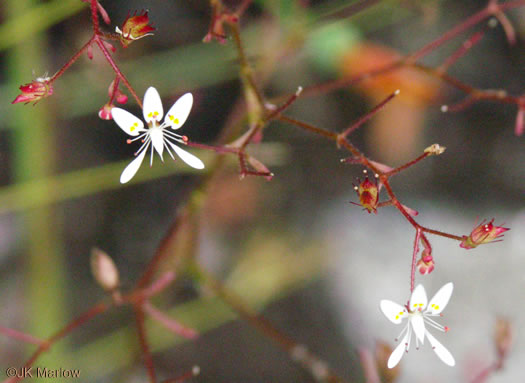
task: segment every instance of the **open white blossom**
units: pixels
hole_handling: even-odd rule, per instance
[[[159,93],[154,87],[149,87],[145,93],[143,105],[143,115],[148,127],[144,128],[144,123],[140,119],[123,109],[115,107],[110,110],[114,120],[123,131],[134,138],[128,139],[128,143],[141,139],[142,145],[135,154],[136,158],[125,168],[120,177],[120,182],[124,184],[131,180],[140,167],[149,148],[151,147],[150,166],[153,162],[153,153],[155,149],[163,162],[163,152],[165,147],[171,157],[175,160],[171,149],[187,164],[196,169],[203,169],[204,165],[200,159],[177,146],[171,140],[185,145],[188,137],[179,135],[169,129],[178,130],[185,122],[190,112],[193,102],[193,97],[191,93],[186,93],[177,100],[169,110],[161,124],[160,122],[163,116],[163,108]]]
[[[429,303],[423,285],[418,285],[413,291],[408,305],[403,306],[389,300],[382,300],[380,303],[381,310],[388,319],[395,324],[401,324],[404,319],[408,319],[406,326],[396,340],[401,339],[399,344],[392,353],[387,363],[388,368],[393,368],[399,363],[405,351],[408,352],[413,332],[415,335],[416,348],[419,348],[419,343],[423,344],[426,336],[436,354],[444,363],[450,366],[455,366],[455,360],[449,351],[427,330],[426,325],[437,329],[444,332],[448,332],[448,327],[442,326],[429,317],[441,316],[441,313],[447,305],[453,290],[453,283],[451,282],[446,284],[436,293]]]

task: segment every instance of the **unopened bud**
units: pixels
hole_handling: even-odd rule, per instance
[[[91,270],[94,277],[97,282],[104,290],[109,291],[113,291],[118,287],[119,283],[119,275],[118,270],[115,265],[112,259],[106,253],[99,249],[94,248],[91,253]]]
[[[149,19],[148,12],[146,11],[142,13],[137,15],[137,11],[131,17],[128,13],[128,16],[122,25],[122,29],[116,27],[115,31],[119,36],[121,43],[123,47],[127,47],[130,43],[134,41],[153,34],[152,32],[156,30],[149,23]]]
[[[53,94],[53,88],[50,82],[50,78],[44,77],[40,77],[35,80],[33,80],[30,84],[26,84],[19,87],[21,94],[16,97],[11,103],[14,104],[23,102],[24,103],[35,102],[35,104],[42,99],[47,97]]]
[[[98,114],[99,118],[103,119],[104,120],[111,120],[112,118],[111,110],[115,106],[111,104],[106,104],[99,110]]]
[[[379,198],[379,191],[377,181],[377,175],[371,182],[370,180],[366,174],[364,181],[362,181],[357,177],[358,185],[354,185],[354,189],[359,197],[360,205],[364,207],[369,213],[373,212],[377,214],[377,209]],[[365,169],[364,174],[368,173]]]
[[[493,225],[494,218],[491,221],[487,222],[485,220],[481,222],[481,224],[475,227],[472,231],[469,236],[463,236],[460,245],[460,247],[467,249],[471,249],[476,247],[481,244],[499,241],[505,231],[509,230],[511,229],[500,226]]]
[[[441,146],[438,144],[433,144],[425,149],[424,151],[425,153],[429,153],[429,155],[439,155],[443,153],[446,149],[445,147]]]

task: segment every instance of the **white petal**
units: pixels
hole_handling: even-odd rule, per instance
[[[192,154],[188,152],[168,141],[166,141],[183,161],[190,166],[196,169],[203,169],[204,167],[204,163],[198,158]]]
[[[177,100],[174,104],[169,110],[164,121],[173,129],[178,129],[183,125],[187,118],[191,110],[193,102],[193,97],[191,93],[186,93]]]
[[[424,320],[422,315],[412,315],[410,318],[410,323],[418,340],[424,345],[425,327]]]
[[[426,331],[426,335],[434,351],[441,361],[450,366],[454,366],[455,362],[454,358],[450,352],[434,337],[429,333],[431,332]]]
[[[120,183],[124,184],[131,180],[138,170],[144,158],[147,151],[145,148],[126,168],[125,168],[121,175],[120,179]]]
[[[450,298],[453,291],[453,283],[449,282],[442,287],[434,296],[430,301],[428,307],[426,311],[436,315],[440,313],[444,310],[448,303]]]
[[[153,127],[155,128],[150,128],[150,136],[153,146],[161,158],[163,160],[164,140],[163,133],[161,129],[157,128]]]
[[[409,331],[407,331],[407,332],[399,344],[394,350],[390,356],[387,363],[388,368],[394,368],[399,362],[404,354],[406,349],[406,345],[408,338]]]
[[[411,311],[421,311],[425,309],[428,301],[424,287],[420,284],[414,290],[411,295],[409,307]]]
[[[380,308],[383,313],[389,320],[395,324],[401,323],[403,319],[407,316],[406,308],[392,301],[388,300],[381,300],[380,304]]]
[[[159,94],[154,87],[149,87],[146,92],[144,98],[143,107],[143,111],[144,119],[149,123],[154,120],[159,121],[163,118],[163,108],[161,99]]]
[[[141,120],[125,110],[114,106],[111,110],[111,114],[114,120],[121,129],[129,135],[133,136],[137,136],[140,132],[144,131],[144,124]]]

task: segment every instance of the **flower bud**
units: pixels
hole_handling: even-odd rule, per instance
[[[124,104],[127,103],[128,99],[128,96],[117,89],[115,96],[116,101],[120,104]]]
[[[31,83],[20,86],[21,94],[16,97],[11,103],[14,104],[22,102],[27,103],[34,101],[36,105],[36,103],[42,99],[49,96],[53,94],[53,88],[49,81],[50,79],[46,77],[42,78],[38,78]]]
[[[425,262],[423,257],[417,262],[416,266],[421,274],[424,275],[430,274],[434,269],[434,262],[432,256],[427,256],[429,257],[424,257],[429,261]]]
[[[132,42],[147,36],[152,35],[155,30],[149,23],[148,11],[146,11],[138,15],[136,11],[132,16],[128,15],[122,26],[122,30],[116,27],[115,31],[119,36],[121,44],[125,48]]]
[[[97,282],[104,290],[108,291],[112,291],[116,289],[119,284],[119,275],[118,270],[115,265],[112,259],[104,252],[100,249],[94,248],[91,253],[91,270],[94,277]]]
[[[471,249],[476,247],[481,244],[492,242],[496,242],[498,238],[502,237],[504,232],[511,229],[499,226],[494,226],[493,224],[494,218],[490,222],[482,221],[480,225],[479,225],[473,229],[469,236],[463,236],[461,241],[460,247],[467,249]]]
[[[115,99],[118,103],[123,104],[125,104],[128,100],[128,96],[121,92],[117,85],[116,90],[115,88],[115,80],[113,80],[110,84],[108,88],[108,95],[110,99],[111,100]],[[110,106],[113,107],[113,105]]]
[[[369,213],[373,212],[377,214],[377,208],[379,197],[379,192],[377,182],[374,178],[374,182],[369,180],[368,176],[365,176],[365,179],[362,181],[358,178],[359,185],[354,185],[354,189],[358,196],[360,201],[360,205],[364,207]],[[364,174],[368,173],[365,169]]]
[[[441,146],[438,144],[433,144],[425,149],[424,152],[424,153],[428,153],[430,155],[439,155],[443,153],[446,149],[445,147]]]
[[[113,104],[106,103],[99,111],[98,114],[99,118],[103,119],[104,120],[110,120],[112,119],[111,110],[114,106]]]

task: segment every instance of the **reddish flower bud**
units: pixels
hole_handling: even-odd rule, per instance
[[[430,274],[434,269],[434,262],[432,256],[424,256],[417,262],[416,266],[421,274],[424,275]]]
[[[128,99],[128,96],[117,89],[115,96],[117,102],[121,104],[123,104],[127,103]]]
[[[499,226],[494,226],[493,224],[494,218],[489,222],[485,223],[486,221],[484,220],[476,227],[472,231],[469,236],[463,236],[463,239],[460,245],[460,247],[467,249],[471,249],[476,247],[481,244],[492,242],[497,242],[497,239],[502,237],[504,232],[511,229]]]
[[[50,78],[44,77],[46,78],[38,78],[31,83],[20,86],[21,94],[16,97],[11,103],[14,104],[22,102],[27,103],[34,101],[36,105],[36,103],[42,99],[49,96],[53,94],[53,87],[49,82]]]
[[[110,103],[106,104],[99,110],[98,114],[99,118],[103,119],[104,120],[111,120],[112,118],[111,109],[115,106],[112,104],[108,104]]]
[[[153,34],[152,32],[156,30],[149,23],[148,11],[144,11],[140,14],[138,16],[136,10],[133,16],[128,15],[122,26],[122,30],[116,27],[115,32],[120,35],[120,40],[123,47],[125,48],[132,42],[139,39]]]
[[[121,92],[119,88],[115,89],[115,80],[113,80],[110,84],[108,88],[108,95],[110,98],[110,103],[112,99],[116,99],[117,102],[121,104],[125,104],[128,100],[128,96]],[[110,106],[113,107],[113,105]]]
[[[379,191],[377,182],[374,178],[374,182],[369,180],[368,176],[365,176],[365,178],[362,182],[358,177],[359,186],[354,184],[354,189],[358,196],[360,201],[360,205],[364,207],[369,213],[373,212],[377,214],[377,208],[379,197]],[[362,173],[367,174],[366,169]]]

